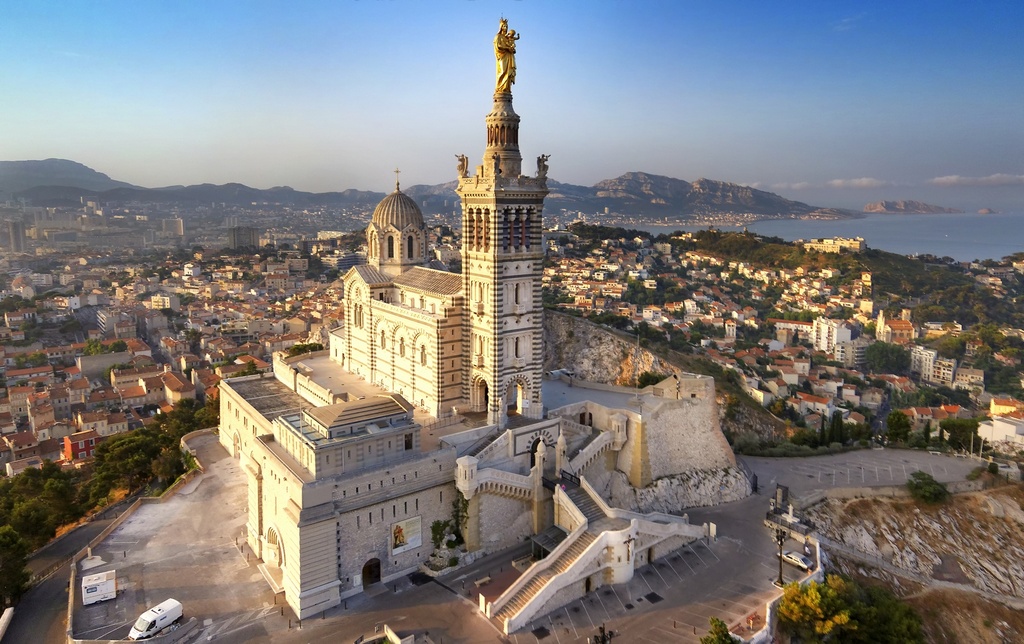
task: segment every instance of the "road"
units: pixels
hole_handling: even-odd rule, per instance
[[[63,644],[66,640],[67,589],[70,571],[66,563],[51,576],[31,589],[16,607],[13,619],[3,639],[3,644]],[[84,547],[110,524],[113,517],[90,522],[34,554],[30,559],[28,567],[34,574],[50,567],[60,561],[65,561]]]

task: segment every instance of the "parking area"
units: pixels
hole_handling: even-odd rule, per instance
[[[919,470],[928,473],[941,483],[962,480],[978,465],[978,460],[917,451],[889,449],[873,449],[848,452],[844,454],[799,458],[786,458],[742,457],[758,477],[759,487],[763,490],[774,489],[776,484],[789,486],[791,492],[798,495],[818,489],[833,487],[867,487],[902,485],[906,483],[911,473]]]
[[[118,591],[116,599],[82,607],[80,587],[71,589],[75,594],[74,637],[82,639],[117,639],[126,637],[131,625],[142,612],[168,598],[178,599],[183,605],[184,619],[197,618],[201,642],[213,635],[260,625],[272,614],[282,618],[273,594],[253,561],[247,561],[244,550],[235,545],[244,528],[246,492],[238,461],[230,458],[214,436],[202,436],[192,443],[208,470],[165,502],[148,503],[141,506],[78,566],[79,587],[82,576],[112,570],[117,573]]]

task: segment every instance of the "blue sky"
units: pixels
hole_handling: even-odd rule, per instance
[[[522,119],[520,143],[526,160],[547,152],[553,179],[588,185],[635,169],[690,180],[702,177],[744,183],[818,205],[857,207],[876,199],[916,199],[973,210],[984,206],[1024,211],[1024,7],[1020,2],[609,2],[338,0],[330,2],[160,2],[7,0],[0,25],[0,160],[68,157],[119,179],[146,186],[236,181],[257,187],[288,185],[302,190],[389,189],[397,165],[406,184],[452,180],[457,152],[479,164],[495,75],[491,42],[502,14],[520,34],[515,106]]]

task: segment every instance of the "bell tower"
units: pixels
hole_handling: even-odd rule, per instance
[[[524,176],[518,138],[520,118],[513,109],[511,87],[515,80],[515,42],[520,37],[503,22],[495,40],[497,80],[492,109],[485,119],[487,140],[482,162],[471,176],[466,156],[458,155],[458,191],[462,207],[462,272],[467,311],[464,317],[464,355],[470,365],[464,383],[464,396],[473,411],[487,411],[488,422],[504,426],[510,413],[538,419],[544,414],[541,392],[543,356],[541,281],[544,252],[542,241],[542,209],[547,190],[547,155],[538,156],[536,176]]]

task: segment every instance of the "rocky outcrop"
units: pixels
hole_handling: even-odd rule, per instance
[[[1024,546],[1019,537],[1024,524],[1024,512],[1021,508],[1024,492],[1015,486],[986,492],[956,495],[948,504],[935,507],[920,507],[912,502],[886,499],[828,500],[811,508],[807,513],[822,535],[862,553],[928,579],[967,583],[981,591],[1020,598],[1024,597]]]
[[[932,205],[917,201],[909,200],[898,200],[896,201],[881,201],[869,203],[864,206],[864,212],[873,213],[914,214],[934,214],[951,213],[956,214],[964,212],[961,210]]]
[[[709,470],[699,470],[662,478],[643,488],[633,488],[623,473],[616,471],[611,472],[595,471],[586,473],[588,480],[612,506],[643,513],[656,512],[679,514],[689,508],[714,506],[743,499],[750,495],[751,491],[748,479],[737,468],[721,468]]]
[[[637,348],[635,341],[626,336],[621,336],[584,319],[569,315],[545,311],[544,322],[544,336],[545,346],[544,371],[566,368],[573,370],[579,378],[593,382],[626,386],[634,385],[637,377],[645,372],[652,372],[667,376],[683,372],[644,348]]]

